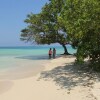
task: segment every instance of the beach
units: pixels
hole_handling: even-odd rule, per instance
[[[1,9],[0,10],[1,14],[0,17],[0,25],[1,23],[0,32],[0,100],[100,100],[100,19],[100,0],[23,0],[7,0],[1,0],[0,5]]]
[[[57,57],[59,58],[49,60],[43,64],[43,69],[39,70],[39,68],[37,73],[34,73],[34,69],[32,75],[32,69],[30,74],[29,72],[28,74],[29,74],[27,78],[25,75],[27,73],[22,73],[24,74],[24,77],[18,78],[11,78],[13,77],[9,75],[9,78],[0,78],[0,100],[100,100],[100,84],[99,80],[100,80],[99,74],[94,74],[94,73],[89,75],[89,73],[84,70],[81,70],[79,66],[77,66],[74,64],[75,58],[74,56],[65,56],[61,57]]]

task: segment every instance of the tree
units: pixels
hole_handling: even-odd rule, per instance
[[[21,35],[21,40],[35,42],[38,44],[45,44],[58,43],[63,46],[64,50],[64,54],[69,54],[65,45],[68,43],[66,32],[66,30],[64,26],[62,25],[60,20],[59,19],[60,13],[62,9],[64,4],[63,0],[50,0],[49,4],[45,4],[45,5],[42,9],[42,11],[38,14],[30,14],[28,15],[26,20],[24,21],[28,24],[27,28],[24,29],[20,32],[22,32]]]
[[[68,35],[70,39],[74,44],[74,46],[78,47],[77,48],[77,61],[79,62],[83,62],[84,58],[89,57],[90,59],[90,64],[91,64],[93,68],[97,69],[99,68],[100,70],[100,1],[98,0],[65,0],[66,2],[64,8],[60,17],[61,17],[62,21],[66,28],[67,32]]]

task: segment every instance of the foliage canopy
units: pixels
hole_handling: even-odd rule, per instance
[[[26,20],[24,21],[28,24],[27,28],[23,29],[21,34],[22,40],[33,41],[33,40],[39,44],[47,44],[59,42],[62,46],[65,46],[66,43],[71,41],[73,47],[76,48],[77,48],[77,55],[76,53],[77,62],[78,62],[82,63],[86,57],[89,57],[90,65],[95,69],[100,69],[100,0],[49,0],[49,3],[44,6],[39,14],[29,14]],[[66,52],[68,53],[67,50]]]
[[[63,22],[66,27],[67,31],[68,34],[71,40],[72,42],[73,40],[74,46],[78,47],[77,48],[77,61],[79,62],[83,62],[84,58],[89,57],[90,59],[90,64],[91,64],[93,68],[97,69],[99,68],[100,70],[100,1],[98,0],[66,0],[65,7],[64,5],[64,10],[62,12],[61,18],[62,18],[64,22]]]
[[[30,14],[28,15],[26,20],[24,21],[28,24],[27,28],[24,29],[20,32],[22,32],[21,35],[21,40],[28,41],[36,42],[38,44],[46,44],[57,43],[61,44],[64,48],[65,52],[63,53],[68,54],[69,54],[66,48],[66,46],[65,46],[68,41],[67,38],[65,26],[64,28],[60,23],[58,18],[60,15],[61,9],[63,6],[63,1],[61,0],[52,0],[48,3],[50,4],[45,4],[45,5],[42,9],[42,11],[38,14]]]

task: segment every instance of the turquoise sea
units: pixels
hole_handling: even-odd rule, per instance
[[[15,57],[19,56],[17,57],[21,56],[19,57],[24,56],[31,56],[29,55],[33,56],[31,55],[38,56],[47,56],[49,48],[54,48],[55,47],[57,52],[57,55],[62,54],[63,54],[64,50],[63,50],[62,46],[26,46],[28,47],[0,47],[0,57],[7,56],[17,56]],[[76,52],[77,51],[70,46],[67,46],[68,52],[72,54]]]
[[[62,47],[63,46],[28,46],[26,47],[0,47],[0,75],[1,73],[4,74],[5,72],[12,73],[16,71],[19,72],[21,71],[22,74],[22,72],[26,73],[25,72],[24,68],[25,69],[30,72],[32,70],[30,69],[35,70],[37,69],[35,68],[38,68],[48,61],[49,60],[48,57],[48,52],[49,48],[53,48],[55,47],[56,49],[57,55],[58,57],[61,53],[62,55],[64,51]],[[68,50],[68,52],[72,54],[76,52],[76,50],[72,49],[72,47],[71,46],[67,46]]]

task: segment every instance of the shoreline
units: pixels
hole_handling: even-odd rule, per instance
[[[41,60],[43,59],[39,60],[35,60],[25,59],[21,59],[17,58],[19,59],[12,57],[10,57],[9,60],[5,61],[8,63],[8,62],[11,64],[8,64],[8,68],[6,64],[6,68],[4,65],[4,69],[1,69],[0,72],[0,80],[7,80],[5,79],[10,80],[14,80],[21,79],[25,78],[32,77],[35,75],[35,76],[40,72],[43,70],[44,70],[44,64],[49,62],[49,60],[45,59]],[[2,66],[0,67],[2,68]]]
[[[75,59],[75,57],[71,56],[68,56],[64,57],[60,57],[55,59],[51,59],[48,63],[44,64],[44,69],[36,75],[32,75],[32,77],[30,77],[14,80],[9,80],[11,79],[5,80],[0,80],[0,100],[67,100],[99,100],[100,98],[99,91],[100,93],[100,82],[96,80],[96,81],[92,79],[90,80],[87,79],[90,78],[85,75],[88,73],[84,72],[84,74],[81,70],[77,70],[77,68],[73,63]]]

